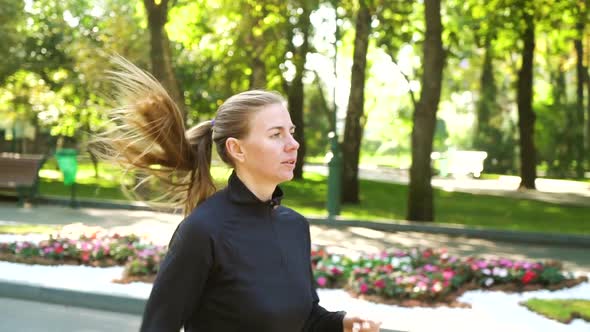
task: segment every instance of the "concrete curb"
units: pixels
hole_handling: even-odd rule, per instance
[[[142,315],[147,300],[137,298],[94,293],[55,288],[50,288],[37,285],[12,282],[0,280],[0,297],[61,305],[108,311],[127,314]],[[380,332],[406,332],[395,330],[385,329],[381,329]]]
[[[368,221],[347,219],[338,217],[332,220],[324,217],[306,217],[311,224],[322,225],[328,225],[332,227],[361,227],[388,232],[417,232],[437,234],[452,236],[459,236],[517,243],[523,243],[584,248],[590,248],[590,235],[570,235],[535,232],[497,230],[452,224],[441,224],[426,222],[412,222],[396,220]],[[118,201],[101,201],[77,200],[77,206],[82,207],[112,209],[120,209],[150,211],[157,211],[171,213],[181,212],[173,209],[165,209],[157,210],[143,203],[133,203]],[[41,197],[38,202],[42,203],[66,206],[70,206],[70,199],[51,197]]]
[[[0,297],[4,297],[39,302],[101,310],[123,313],[142,315],[145,306],[146,300],[137,298],[122,296],[77,291],[57,288],[53,288],[31,284],[20,283],[7,281],[0,281]]]

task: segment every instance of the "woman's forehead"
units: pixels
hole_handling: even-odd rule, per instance
[[[290,117],[289,113],[283,105],[279,104],[269,105],[270,106],[265,107],[256,113],[255,118],[255,125],[260,128],[266,130],[271,129],[276,127],[281,128],[289,128],[294,127]]]

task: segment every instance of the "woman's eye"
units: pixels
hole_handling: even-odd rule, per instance
[[[280,137],[280,133],[276,133],[271,136],[271,137],[276,138]]]

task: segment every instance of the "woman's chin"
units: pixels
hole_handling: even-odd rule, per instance
[[[294,175],[293,171],[289,171],[287,172],[283,172],[279,175],[280,183],[289,181],[293,179]]]

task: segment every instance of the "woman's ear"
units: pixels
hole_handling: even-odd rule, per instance
[[[245,154],[242,147],[241,142],[237,139],[232,137],[228,137],[225,143],[226,152],[227,151],[229,155],[234,161],[235,162],[239,163],[244,162],[245,158]]]

